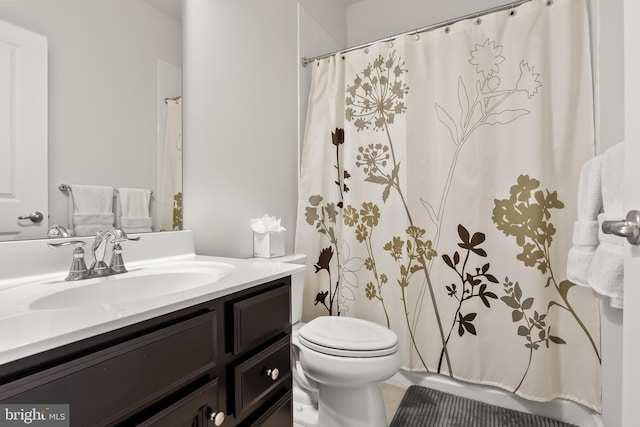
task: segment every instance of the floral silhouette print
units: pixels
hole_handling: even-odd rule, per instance
[[[347,87],[346,109],[345,116],[348,121],[353,123],[359,132],[370,128],[376,131],[388,131],[387,125],[393,123],[396,116],[407,111],[403,100],[409,89],[401,79],[406,70],[403,63],[396,59],[394,51],[386,60],[381,54],[371,63],[366,66],[361,75],[357,75],[352,84]]]
[[[406,112],[405,98],[410,89],[403,80],[406,70],[404,61],[393,50],[386,58],[380,54],[358,74],[346,90],[346,120],[354,125],[357,131],[371,130],[385,133],[388,144],[377,143],[359,147],[355,165],[362,169],[366,176],[364,181],[383,186],[382,199],[386,203],[393,190],[401,200],[411,230],[419,229],[414,222],[401,186],[400,175],[400,163],[396,156],[389,126],[395,123],[396,117]],[[445,343],[444,331],[433,288],[427,269],[428,262],[432,259],[431,252],[417,249],[425,247],[426,241],[421,244],[414,240],[415,259],[408,260],[414,265],[411,272],[404,263],[400,267],[402,297],[405,307],[405,315],[412,343],[426,370],[428,368],[416,344],[413,327],[410,321],[406,297],[406,288],[409,276],[420,270],[424,272],[432,301],[442,343]],[[368,295],[374,295],[375,284],[371,283],[367,287]],[[398,248],[391,242],[390,252],[392,256]],[[445,347],[446,362],[450,365],[450,359]],[[429,241],[430,250],[434,252],[431,241]]]
[[[543,348],[542,345],[549,349],[551,344],[567,344],[564,340],[557,336],[551,335],[551,326],[546,323],[550,305],[548,305],[546,313],[541,314],[536,310],[532,308],[534,303],[534,297],[523,298],[523,292],[518,282],[513,283],[506,277],[504,284],[504,292],[507,294],[499,299],[512,309],[512,322],[521,324],[517,330],[517,334],[525,339],[524,347],[529,351],[528,363],[519,383],[513,391],[514,393],[518,391],[523,383],[528,373],[532,363],[533,356],[533,352]],[[533,334],[537,331],[537,335]]]
[[[341,147],[344,143],[344,129],[336,128],[331,134],[331,144],[336,147],[336,162],[334,166],[337,172],[335,183],[339,190],[339,200],[335,202],[325,202],[321,195],[312,195],[308,200],[308,205],[305,209],[305,219],[308,224],[315,227],[318,233],[325,235],[329,242],[330,246],[323,248],[320,252],[317,263],[314,265],[316,274],[326,274],[328,283],[327,290],[318,292],[313,305],[323,305],[330,315],[339,315],[348,309],[346,302],[354,299],[353,292],[350,288],[357,287],[357,283],[346,278],[354,275],[348,265],[351,260],[342,253],[338,235],[339,216],[343,206],[344,193],[350,192],[346,181],[352,176],[342,166],[340,159]],[[332,267],[335,263],[337,272],[332,275]]]
[[[482,74],[485,79],[500,78],[496,75],[499,71],[499,66],[505,59],[501,54],[503,47],[501,46],[496,46],[496,41],[487,39],[481,44],[476,44],[475,49],[470,52],[471,58],[469,62],[474,65],[478,74]]]
[[[438,120],[446,127],[453,143],[456,147],[448,172],[441,199],[436,210],[435,206],[426,200],[421,200],[436,228],[436,236],[434,240],[436,247],[439,240],[439,231],[443,214],[460,152],[465,144],[474,132],[482,126],[493,125],[506,125],[531,112],[524,108],[511,109],[501,107],[513,94],[520,92],[525,92],[529,100],[538,92],[538,88],[542,86],[539,80],[540,75],[524,61],[520,61],[520,76],[515,88],[501,88],[500,66],[506,60],[501,54],[503,46],[497,44],[495,40],[486,39],[482,44],[476,44],[474,49],[470,51],[471,58],[468,62],[474,66],[478,76],[473,85],[467,86],[460,75],[458,79],[458,98],[459,110],[457,115],[451,113],[439,104],[435,105]],[[458,116],[458,121],[454,120],[454,116]]]
[[[540,190],[540,181],[527,175],[520,175],[517,179],[517,183],[510,188],[510,195],[508,199],[495,199],[492,219],[498,229],[506,235],[515,237],[516,244],[522,249],[516,258],[528,267],[537,268],[542,274],[547,276],[545,287],[554,287],[561,301],[552,300],[548,303],[545,316],[552,307],[559,308],[571,314],[589,341],[597,359],[601,364],[601,358],[598,347],[589,331],[569,301],[569,290],[576,285],[567,280],[558,281],[554,274],[551,262],[551,247],[556,230],[555,226],[551,222],[552,210],[564,208],[564,204],[558,199],[556,191]],[[503,297],[502,301],[514,309],[522,308],[526,309],[531,307],[516,307],[514,300]],[[548,338],[555,343],[560,343],[559,341]]]
[[[183,230],[183,196],[182,192],[179,192],[174,195],[173,206],[173,230]]]
[[[342,208],[344,193],[349,192],[349,188],[346,183],[346,180],[350,178],[351,176],[348,171],[345,170],[339,166],[343,163],[340,160],[340,146],[344,144],[344,129],[338,128],[332,133],[332,145],[334,145],[336,150],[336,165],[334,166],[337,172],[337,179],[333,182],[338,186],[340,193],[340,200],[337,204],[338,207]]]
[[[366,299],[379,301],[384,311],[387,327],[391,327],[389,315],[383,295],[383,287],[388,281],[386,274],[378,272],[375,260],[373,240],[372,239],[375,229],[379,223],[380,217],[379,207],[369,202],[364,202],[360,210],[350,205],[345,206],[343,218],[345,226],[355,228],[355,234],[357,241],[365,246],[368,255],[364,262],[364,267],[373,274],[373,281],[369,281],[366,285],[365,290]]]
[[[498,298],[496,294],[489,290],[489,286],[499,282],[490,272],[490,263],[483,261],[487,256],[486,251],[480,247],[484,242],[486,237],[484,233],[478,232],[471,234],[463,225],[458,224],[458,233],[460,241],[457,246],[464,251],[455,251],[451,256],[446,254],[442,255],[442,259],[449,268],[455,272],[458,280],[450,285],[446,285],[447,295],[456,300],[458,304],[446,341],[445,345],[449,343],[456,324],[458,325],[457,331],[459,338],[466,334],[477,335],[477,331],[473,321],[477,318],[478,312],[467,312],[463,315],[463,309],[467,302],[473,299],[479,299],[486,308],[491,308],[491,301]],[[444,354],[444,346],[443,346],[438,365],[438,372],[441,372]],[[481,262],[481,266],[473,268],[470,265],[471,261],[476,258]]]
[[[535,73],[534,68],[529,66],[529,64],[524,62],[524,60],[520,62],[520,76],[516,84],[516,91],[523,91],[527,93],[527,97],[530,99],[536,94],[538,93],[538,88],[542,86],[542,83],[538,81],[539,74]]]

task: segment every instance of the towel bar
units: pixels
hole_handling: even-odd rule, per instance
[[[58,189],[63,192],[66,192],[71,190],[71,189],[70,185],[62,183],[61,182],[58,186]],[[116,193],[119,191],[116,189],[114,189],[114,193]],[[150,194],[153,194],[153,191],[151,191]]]

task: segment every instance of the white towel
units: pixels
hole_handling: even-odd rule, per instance
[[[103,231],[113,227],[114,222],[113,205],[113,187],[103,186],[70,184],[71,191],[69,198],[69,227],[73,229],[76,236],[83,236],[96,234],[99,231]]]
[[[120,226],[126,233],[143,232],[152,232],[152,219],[150,216],[150,205],[151,191],[147,189],[135,188],[119,188],[118,191],[118,221]]]
[[[567,259],[567,276],[570,281],[582,286],[591,286],[588,282],[588,274],[594,254],[599,243],[598,234],[599,227],[598,216],[602,209],[601,166],[602,156],[597,156],[585,163],[581,170],[577,196],[578,220],[574,223],[573,236],[573,245],[569,251]]]
[[[624,146],[622,142],[602,154],[601,171],[601,180],[603,213],[598,215],[598,234],[599,244],[595,251],[588,274],[588,282],[596,292],[609,297],[611,306],[621,309],[624,295],[623,283],[624,277],[623,273],[624,267],[624,239],[618,236],[604,234],[601,229],[602,222],[612,220],[618,221],[624,219]]]

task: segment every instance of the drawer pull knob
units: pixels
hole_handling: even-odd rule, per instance
[[[274,369],[267,369],[266,371],[266,375],[272,379],[273,381],[277,380],[279,375],[279,370],[276,368],[272,368]]]
[[[225,417],[225,415],[223,411],[215,413],[216,412],[211,412],[209,416],[211,422],[212,421],[216,427],[220,426],[224,423]]]

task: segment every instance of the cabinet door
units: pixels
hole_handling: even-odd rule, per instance
[[[287,427],[293,425],[292,404],[292,392],[290,391],[280,399],[262,416],[254,422],[253,421],[248,427]]]
[[[268,340],[290,328],[290,288],[287,283],[276,288],[233,303],[233,354],[237,355]]]
[[[241,417],[261,403],[261,401],[279,387],[291,382],[290,336],[287,336],[235,367],[234,371],[235,387],[235,402],[237,415]]]
[[[216,312],[210,312],[115,346],[37,373],[0,387],[0,400],[6,403],[61,403],[70,404],[71,419],[75,426],[99,426],[108,424],[134,413],[165,395],[181,388],[189,382],[216,366]]]
[[[140,427],[207,427],[210,415],[220,412],[218,405],[218,381],[215,379],[160,412],[151,418],[139,424]]]

